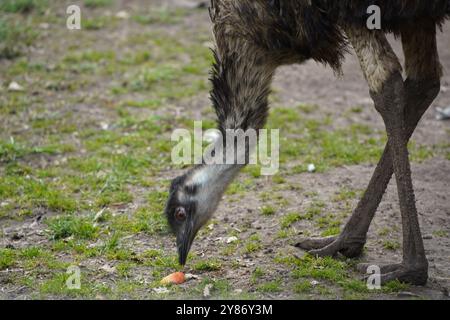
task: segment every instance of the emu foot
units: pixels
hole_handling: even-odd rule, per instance
[[[359,257],[362,254],[366,239],[361,237],[355,238],[356,237],[349,238],[342,235],[338,237],[314,238],[307,238],[300,240],[300,242],[295,245],[297,247],[307,251],[313,255],[322,257],[327,256],[334,256],[340,253],[345,256],[349,258]]]
[[[311,251],[309,250],[319,249],[324,247],[330,244],[335,241],[338,238],[334,236],[330,236],[332,237],[318,238],[305,238],[300,240],[295,246],[304,250]]]
[[[366,280],[372,275],[374,269],[370,270],[372,273],[368,274],[369,272],[369,268],[374,266],[379,267],[380,275],[380,284],[382,285],[388,282],[395,280],[413,285],[418,285],[422,286],[427,283],[428,275],[428,266],[423,266],[419,267],[409,266],[405,264],[390,264],[378,265],[374,263],[364,263],[356,265],[358,271],[366,274],[364,278]]]

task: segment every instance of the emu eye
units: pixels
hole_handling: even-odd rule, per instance
[[[186,212],[184,208],[182,207],[178,207],[175,211],[175,218],[179,221],[181,222],[185,220],[186,218]]]

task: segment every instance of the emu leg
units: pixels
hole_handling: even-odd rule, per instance
[[[422,237],[419,224],[411,175],[406,135],[404,129],[404,87],[401,74],[398,72],[390,76],[379,92],[372,91],[371,94],[375,102],[375,106],[381,115],[385,123],[389,141],[390,151],[392,155],[394,172],[395,172],[402,219],[403,239],[403,262],[397,270],[387,273],[382,276],[382,281],[388,281],[396,279],[414,284],[422,285],[426,283],[428,276],[428,263],[425,254]]]
[[[308,250],[312,254],[320,256],[333,256],[339,252],[345,256],[351,258],[360,256],[366,241],[366,237],[368,230],[387,187],[394,172],[390,147],[388,142],[366,190],[349,220],[340,235],[336,237],[316,238],[305,238],[295,245],[301,249]],[[407,79],[404,84],[406,93],[406,104],[407,112],[405,112],[406,124],[406,135],[409,140],[423,115],[437,96],[440,86],[439,78],[435,78],[428,80],[417,80]]]
[[[423,21],[418,28],[406,28],[402,35],[403,48],[405,53],[406,63],[405,67],[408,78],[404,83],[405,96],[406,102],[404,115],[405,119],[405,131],[406,139],[409,140],[421,118],[438,94],[440,89],[440,78],[442,73],[436,43],[436,28],[433,21]],[[380,202],[394,171],[390,147],[388,142],[367,189],[350,219],[339,236],[330,241],[330,238],[320,239],[304,239],[297,246],[303,249],[312,250],[311,253],[322,256],[327,255],[334,255],[338,252],[348,257],[355,257],[361,255],[366,239],[366,234]]]
[[[406,91],[415,89],[407,89],[411,82],[404,83],[401,74],[401,68],[397,58],[382,32],[373,32],[363,29],[348,28],[347,34],[355,49],[370,88],[370,92],[377,110],[381,115],[385,124],[388,137],[388,148],[384,154],[391,155],[392,165],[396,178],[402,220],[403,240],[403,263],[383,266],[381,278],[382,283],[396,279],[413,284],[422,285],[426,283],[428,276],[428,262],[426,258],[418,218],[412,181],[407,144],[410,135],[408,131],[411,111],[406,109],[407,97]],[[439,79],[440,73],[440,67],[435,40],[435,27],[429,25],[401,34],[405,53],[407,59],[405,68],[409,79]],[[328,250],[339,247],[336,241],[326,247]],[[431,49],[432,55],[427,58],[425,53]],[[423,36],[422,42],[414,33]],[[433,95],[432,89],[429,96]],[[418,85],[422,84],[419,80]]]

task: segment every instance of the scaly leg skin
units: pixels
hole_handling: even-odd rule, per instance
[[[408,30],[402,34],[402,38],[406,61],[406,72],[409,78],[403,83],[406,97],[405,115],[405,134],[408,141],[421,118],[439,93],[440,87],[441,68],[437,52],[435,36],[435,27],[433,22],[424,22],[421,29],[412,32]],[[366,241],[366,234],[380,202],[394,171],[390,147],[388,142],[364,195],[339,237],[330,238],[303,239],[296,246],[306,250],[311,250],[309,253],[320,256],[333,256],[339,253],[351,258],[360,256]],[[418,50],[419,45],[422,49]]]
[[[388,135],[388,145],[366,193],[361,203],[364,207],[368,196],[375,196],[375,201],[370,201],[374,207],[368,214],[362,214],[357,210],[340,236],[324,248],[312,251],[313,254],[324,255],[332,255],[340,251],[346,252],[345,248],[346,240],[354,241],[362,247],[370,222],[388,183],[393,171],[395,172],[402,219],[403,241],[403,260],[401,264],[383,266],[381,278],[382,284],[395,279],[417,285],[424,285],[428,277],[428,264],[425,254],[418,218],[412,182],[407,143],[418,121],[438,91],[437,86],[441,74],[435,39],[435,26],[425,22],[422,32],[415,30],[416,36],[410,32],[401,33],[406,59],[406,72],[409,79],[404,83],[401,74],[401,68],[393,51],[383,34],[362,29],[348,28],[347,33],[359,58],[377,110],[383,118]],[[415,90],[426,82],[413,79],[434,79],[426,91],[427,95],[423,96],[414,93]],[[413,104],[415,98],[420,98],[419,102]],[[427,59],[426,52],[433,54]],[[361,250],[352,250],[351,255]],[[380,190],[374,194],[369,193],[374,190]],[[411,111],[411,105],[417,106]],[[349,238],[348,234],[357,236]],[[422,41],[428,41],[429,46]]]
[[[378,206],[394,172],[391,155],[388,142],[367,188],[357,207],[340,235],[335,237],[317,238],[306,238],[299,241],[295,246],[304,250],[308,250],[311,254],[321,256],[335,256],[338,252],[349,258],[354,258],[361,255],[366,241],[366,235],[377,210]],[[405,86],[407,106],[406,119],[406,133],[408,140],[411,137],[418,123],[425,112],[429,107],[439,92],[440,84],[439,78],[435,78],[428,80],[415,80],[407,79],[404,84]]]
[[[390,149],[392,154],[394,171],[396,179],[402,219],[403,239],[403,259],[402,266],[398,269],[389,273],[382,275],[382,282],[390,281],[395,279],[417,285],[424,285],[428,277],[428,263],[425,254],[422,237],[419,224],[411,175],[406,135],[404,129],[404,103],[403,99],[404,95],[404,87],[401,75],[398,71],[388,78],[380,92],[373,91],[371,94],[375,102],[375,107],[383,117],[390,142]]]

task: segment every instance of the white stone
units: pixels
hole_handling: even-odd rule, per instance
[[[196,280],[201,279],[200,276],[188,273],[186,274],[185,275],[185,280],[187,281],[192,280]]]
[[[238,239],[237,237],[233,236],[228,238],[227,237],[226,243],[229,244],[237,241]]]
[[[118,13],[117,11],[116,17],[120,19],[128,19],[130,16],[128,12],[124,11],[119,11]]]
[[[318,281],[314,280],[313,280],[309,283],[314,287],[316,286],[320,283]]]
[[[16,91],[14,92],[23,91],[24,89],[24,88],[16,82],[15,83],[14,81],[9,84],[8,89],[10,91]]]
[[[213,287],[213,285],[211,284],[207,284],[204,289],[203,294],[204,297],[206,298],[210,296],[211,294],[210,292]]]
[[[436,117],[437,120],[446,120],[450,119],[450,107],[445,107],[447,108],[436,108],[437,113],[438,113]]]
[[[104,122],[102,122],[101,121],[100,126],[102,129],[103,130],[108,130],[109,126],[109,124]]]
[[[155,288],[152,290],[158,294],[163,294],[171,292],[165,287],[158,287],[156,288]]]

